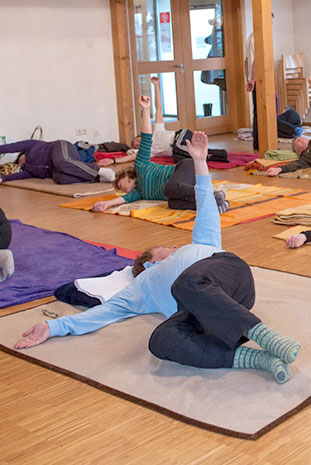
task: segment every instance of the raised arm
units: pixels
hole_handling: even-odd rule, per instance
[[[134,164],[134,169],[137,167],[142,165],[150,161],[150,157],[152,141],[152,128],[150,116],[150,98],[145,96],[139,96],[139,102],[142,112],[141,136],[141,140],[137,155]]]
[[[159,77],[152,77],[151,80],[154,86],[155,92],[155,103],[156,111],[155,115],[156,123],[163,123],[162,103],[161,97],[160,86],[160,82]]]
[[[143,95],[139,97],[139,104],[141,108],[142,112],[141,132],[147,134],[151,134],[152,132],[152,128],[150,116],[150,98]]]
[[[211,180],[206,161],[208,146],[208,140],[206,135],[202,132],[193,132],[192,141],[186,140],[189,153],[193,160],[196,178],[195,192],[196,198],[197,214],[192,234],[193,243],[209,245],[221,250],[221,239],[220,220],[218,208],[214,196]]]

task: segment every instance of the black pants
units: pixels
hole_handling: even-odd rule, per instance
[[[168,200],[168,207],[174,209],[187,209],[196,210],[195,192],[194,189],[195,181],[194,164],[192,159],[187,159],[185,158],[177,163],[173,174],[166,184],[164,189],[164,193]]]
[[[252,92],[253,108],[253,148],[254,150],[258,150],[259,149],[258,138],[258,132],[257,113],[256,87],[256,83],[255,86]]]
[[[187,269],[177,278],[172,287],[172,293],[177,302],[178,311],[154,330],[149,342],[149,349],[158,358],[192,366],[208,368],[232,367],[235,349],[241,344],[247,340],[243,334],[261,321],[250,312],[255,300],[255,293],[253,277],[250,268],[242,259],[231,253],[224,252],[215,254],[194,264]]]
[[[93,182],[97,180],[99,167],[89,163],[81,162],[77,151],[73,144],[62,140],[54,141],[54,145],[52,150],[50,164],[49,168],[51,173],[51,176],[55,183],[62,184],[66,184],[86,182]]]
[[[187,146],[185,144],[185,140],[187,139],[191,141],[193,133],[191,130],[187,129],[188,130],[182,130],[176,131],[173,145],[172,150],[172,155],[174,163],[177,163],[182,160],[187,159],[192,159],[188,152]],[[222,149],[208,149],[207,161],[229,162],[228,154],[226,150]]]
[[[11,225],[7,219],[5,214],[1,208],[0,209],[0,249],[7,249],[9,246],[11,241],[12,233]]]
[[[299,115],[295,110],[291,109],[289,109],[277,117],[277,123],[278,137],[287,138],[291,138],[296,136],[295,132],[294,132],[297,127],[301,127],[301,119]]]

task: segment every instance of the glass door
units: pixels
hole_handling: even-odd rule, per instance
[[[234,28],[232,17],[237,0],[226,1],[218,0],[131,0],[130,15],[132,46],[132,59],[134,74],[134,88],[136,101],[140,94],[149,95],[154,103],[152,83],[149,78],[153,75],[158,75],[160,79],[163,114],[167,129],[187,128],[202,130],[209,134],[229,132],[236,128],[237,114],[235,99],[230,98],[236,89],[237,75],[234,71],[235,67]],[[137,122],[139,126],[140,110],[136,109]],[[243,87],[241,92],[244,92],[244,83],[239,83]],[[243,63],[242,56],[239,50],[241,63]]]
[[[147,95],[151,97],[152,105],[152,119],[154,120],[155,111],[154,102],[154,89],[150,79],[154,75],[159,76],[161,93],[163,118],[167,129],[175,130],[187,126],[187,117],[183,100],[180,96],[184,95],[184,69],[182,48],[178,37],[180,33],[179,6],[179,0],[132,0],[130,8],[130,26],[132,41],[132,60],[134,71],[134,89],[136,104],[138,95]],[[137,126],[139,126],[140,112],[136,105]]]

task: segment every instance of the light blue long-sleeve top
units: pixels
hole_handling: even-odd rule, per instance
[[[181,247],[164,260],[153,264],[149,262],[145,263],[146,270],[139,275],[125,288],[113,296],[106,302],[82,313],[48,321],[50,332],[50,337],[57,336],[64,336],[68,334],[79,335],[91,332],[116,322],[132,317],[144,314],[161,313],[168,317],[177,311],[177,304],[171,293],[171,287],[177,277],[187,268],[199,260],[209,257],[216,252],[221,252],[221,238],[219,213],[214,196],[210,175],[198,175],[196,179],[195,189],[197,208],[197,215],[192,235],[192,243]]]

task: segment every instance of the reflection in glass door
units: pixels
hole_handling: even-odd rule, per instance
[[[207,63],[202,63],[205,69],[198,71],[194,71],[194,85],[196,118],[216,116],[220,116],[228,113],[226,89],[225,69],[218,69],[219,60],[213,62],[212,58],[220,58],[224,57],[223,26],[222,1],[218,0],[211,1],[191,0],[190,5],[190,22],[191,34],[192,60],[207,60]]]

